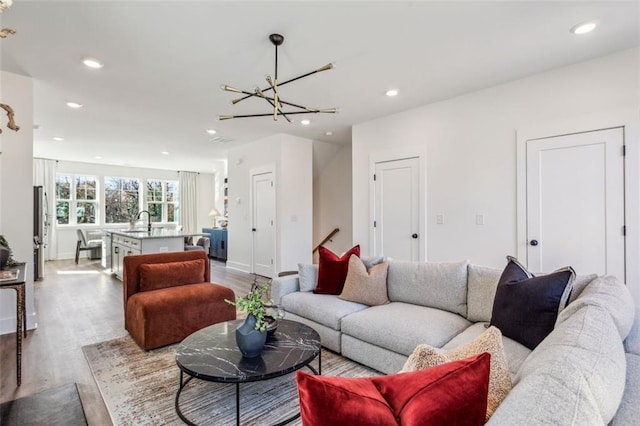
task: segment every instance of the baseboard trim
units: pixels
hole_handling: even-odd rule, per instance
[[[16,332],[16,316],[11,316],[13,317],[0,318],[0,335],[14,333]],[[27,315],[27,330],[33,330],[37,328],[37,315],[34,313]]]
[[[250,265],[236,262],[228,261],[227,260],[226,267],[229,269],[231,269],[247,273],[251,273],[251,270]]]

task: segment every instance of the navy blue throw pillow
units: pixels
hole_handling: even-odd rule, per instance
[[[546,275],[534,276],[513,257],[507,256],[508,262],[499,280],[493,306],[491,324],[499,328],[502,334],[522,344],[532,350],[553,330],[559,310],[565,307],[568,300],[575,274],[574,270],[570,266]]]

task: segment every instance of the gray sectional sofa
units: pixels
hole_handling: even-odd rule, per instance
[[[490,419],[489,424],[520,425],[537,425],[548,424],[567,425],[638,424],[640,417],[640,332],[633,300],[626,286],[613,277],[592,276],[581,276],[575,281],[569,304],[559,313],[554,330],[533,351],[511,339],[503,336],[503,343],[513,382],[512,390]],[[423,343],[447,349],[466,343],[481,334],[490,320],[500,270],[473,265],[466,261],[454,263],[405,262],[389,260],[387,291],[391,303],[372,307],[340,299],[336,296],[315,294],[311,291],[300,291],[299,275],[292,275],[274,279],[271,294],[275,302],[284,306],[288,318],[308,324],[319,332],[324,347],[384,373],[397,373],[417,345]]]

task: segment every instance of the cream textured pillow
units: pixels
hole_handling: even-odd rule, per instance
[[[348,271],[343,290],[339,298],[346,300],[373,306],[381,305],[389,303],[387,292],[387,278],[388,262],[379,263],[373,266],[368,271],[360,258],[355,255],[350,255],[348,267]]]
[[[502,334],[498,328],[492,326],[473,340],[457,348],[449,350],[437,349],[425,344],[417,346],[411,356],[407,359],[401,372],[410,372],[424,369],[451,361],[463,359],[480,353],[487,352],[491,355],[489,387],[486,420],[488,420],[499,405],[505,398],[512,387],[511,379],[502,342]]]

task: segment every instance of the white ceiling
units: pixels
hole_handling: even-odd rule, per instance
[[[636,1],[564,2],[451,2],[366,2],[120,1],[73,1],[69,2],[14,0],[13,7],[0,16],[0,26],[14,28],[18,33],[0,41],[2,70],[33,76],[35,112],[34,155],[38,157],[175,170],[210,171],[214,161],[225,158],[227,148],[281,132],[329,142],[349,143],[353,124],[640,45],[640,3]],[[286,37],[279,51],[279,77],[282,81],[335,61],[336,68],[280,88],[284,100],[321,108],[340,107],[340,114],[309,115],[311,126],[259,118],[216,121],[217,114],[269,113],[272,109],[262,100],[252,98],[234,106],[229,102],[237,96],[219,89],[222,83],[249,90],[258,85],[265,88],[264,75],[273,73],[274,49],[267,36],[276,31]],[[600,23],[595,32],[579,37],[568,32],[574,24],[594,19]],[[82,66],[79,58],[89,54],[103,60],[106,67],[95,71]],[[204,130],[214,127],[218,135],[234,142],[215,142]],[[396,88],[401,92],[395,99],[384,96],[388,88]],[[74,111],[64,104],[71,99],[85,106]],[[65,137],[61,143],[51,139],[55,136]],[[19,125],[21,111],[15,113]]]

